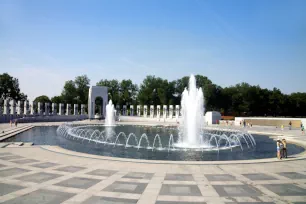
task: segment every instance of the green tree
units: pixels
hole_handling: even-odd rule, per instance
[[[38,103],[38,102],[42,103],[42,107],[41,105],[42,109],[43,113],[45,110],[45,103],[51,103],[51,101],[48,96],[44,95],[43,95],[36,97],[34,100],[34,102]],[[36,109],[37,111],[37,107],[36,105]]]
[[[0,75],[0,99],[3,100],[7,99],[21,100],[26,100],[27,98],[27,96],[25,94],[21,93],[19,86],[19,82],[17,78],[13,78],[13,77],[6,73],[4,73]]]
[[[53,103],[60,104],[58,103],[63,103],[64,100],[63,100],[62,96],[55,96],[51,98],[51,102]]]
[[[44,95],[43,95],[36,97],[34,100],[34,102],[38,103],[36,102],[45,103],[51,103],[51,101],[48,96]]]
[[[62,92],[61,96],[63,99],[65,104],[72,104],[76,103],[78,98],[77,97],[77,91],[75,83],[73,80],[68,80],[70,81],[66,81]]]
[[[120,83],[119,101],[119,105],[121,106],[124,105],[128,105],[135,104],[137,97],[138,88],[136,84],[132,84],[134,83],[130,80],[122,80]]]
[[[77,76],[74,81],[75,86],[76,90],[77,98],[77,103],[80,104],[87,104],[88,100],[89,89],[90,87],[90,79],[86,76],[88,75],[83,75],[81,76]]]
[[[86,75],[81,75],[83,76],[78,76],[73,80],[66,81],[62,92],[61,97],[62,98],[64,103],[69,104],[87,104],[88,100],[88,94],[89,90],[90,80]]]
[[[138,95],[138,100],[141,104],[156,105],[164,105],[168,104],[170,97],[171,99],[172,94],[169,93],[169,85],[168,81],[163,79],[159,77],[151,76],[147,76],[144,80],[140,87]]]
[[[101,80],[95,85],[100,86],[104,86],[108,87],[108,96],[109,100],[112,100],[113,104],[117,105],[118,104],[119,106],[120,96],[120,85],[118,81],[118,80],[113,79],[113,80],[102,79],[104,80]]]

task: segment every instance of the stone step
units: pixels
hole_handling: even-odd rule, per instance
[[[15,142],[11,143],[4,148],[15,147],[19,147],[23,145],[23,142]]]
[[[34,143],[32,142],[26,142],[28,143],[23,143],[23,145],[21,146],[26,147],[33,146]]]
[[[7,130],[9,129],[4,130],[4,134],[3,131],[1,132],[0,137],[2,137],[15,132],[20,130],[26,127],[29,127],[27,126],[22,126],[14,128]]]
[[[28,130],[34,127],[35,126],[24,126],[24,127],[18,130],[13,132],[13,133],[7,135],[0,138],[0,142],[5,140],[6,139],[14,136],[18,134]]]
[[[0,148],[4,148],[11,143],[2,142],[4,143],[0,143]]]

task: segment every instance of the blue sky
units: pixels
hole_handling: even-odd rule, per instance
[[[77,75],[86,74],[90,77],[92,85],[101,79],[131,79],[139,85],[146,75],[154,75],[173,80],[192,73],[204,75],[208,77],[215,83],[224,87],[242,82],[246,82],[266,88],[278,87],[285,93],[298,92],[306,92],[306,1],[300,0],[271,0],[267,1],[235,0],[231,1],[185,0],[90,0],[86,1],[70,0],[0,0],[0,72],[7,72],[20,79],[21,90],[29,95],[30,99],[43,94],[50,96],[59,95],[66,80],[74,79]]]

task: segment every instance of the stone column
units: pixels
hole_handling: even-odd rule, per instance
[[[37,106],[36,102],[32,101],[30,107],[31,111],[31,115],[34,115],[32,116],[36,115],[36,106]]]
[[[126,116],[127,106],[125,105],[123,105],[123,114],[121,115]]]
[[[21,101],[18,101],[16,107],[17,116],[18,115],[22,115],[21,106]]]
[[[29,115],[29,105],[28,101],[24,101],[24,115]]]
[[[178,120],[180,112],[180,107],[181,106],[177,105],[175,107],[175,112],[176,120]]]
[[[45,115],[49,115],[50,113],[50,104],[49,103],[45,103]]]
[[[132,105],[130,105],[130,116],[133,116],[134,114],[134,106]]]
[[[43,114],[42,105],[42,103],[40,102],[38,102],[38,114],[41,115]]]
[[[56,103],[52,103],[52,113],[53,115],[57,115],[57,104]]]
[[[67,104],[66,115],[71,115],[71,104]]]
[[[173,118],[173,105],[169,105],[169,118]]]
[[[118,105],[116,105],[116,112],[117,116],[121,115],[120,106]]]
[[[157,105],[157,118],[160,118],[160,112],[161,106],[159,105]]]
[[[147,117],[147,105],[144,105],[143,112],[143,116],[146,117]]]
[[[59,115],[64,115],[64,105],[65,104],[61,103],[59,105]]]
[[[83,104],[81,104],[81,115],[85,115],[85,105]]]
[[[167,118],[167,105],[163,105],[163,118]]]
[[[11,115],[15,115],[16,113],[16,105],[15,100],[11,100],[10,103],[10,113]]]
[[[9,101],[8,100],[4,100],[4,112],[2,112],[6,115],[9,115]]]
[[[74,115],[78,115],[78,104],[74,104]]]
[[[136,109],[137,113],[137,116],[140,117],[141,115],[141,105],[137,105],[137,111]]]
[[[154,105],[150,105],[150,118],[153,118],[154,116]]]

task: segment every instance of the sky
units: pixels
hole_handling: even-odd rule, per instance
[[[192,74],[198,74],[206,76],[215,83],[223,87],[243,82],[271,89],[276,87],[286,94],[294,92],[306,92],[306,1],[302,0],[235,0],[229,1],[209,0],[66,0],[0,0],[0,73],[6,72],[19,79],[21,91],[28,95],[30,100],[40,95],[47,95],[51,97],[60,94],[66,80],[73,80],[76,76],[86,74],[91,80],[91,85],[95,85],[101,79],[131,79],[139,85],[147,75],[155,75],[169,80],[173,80]]]

